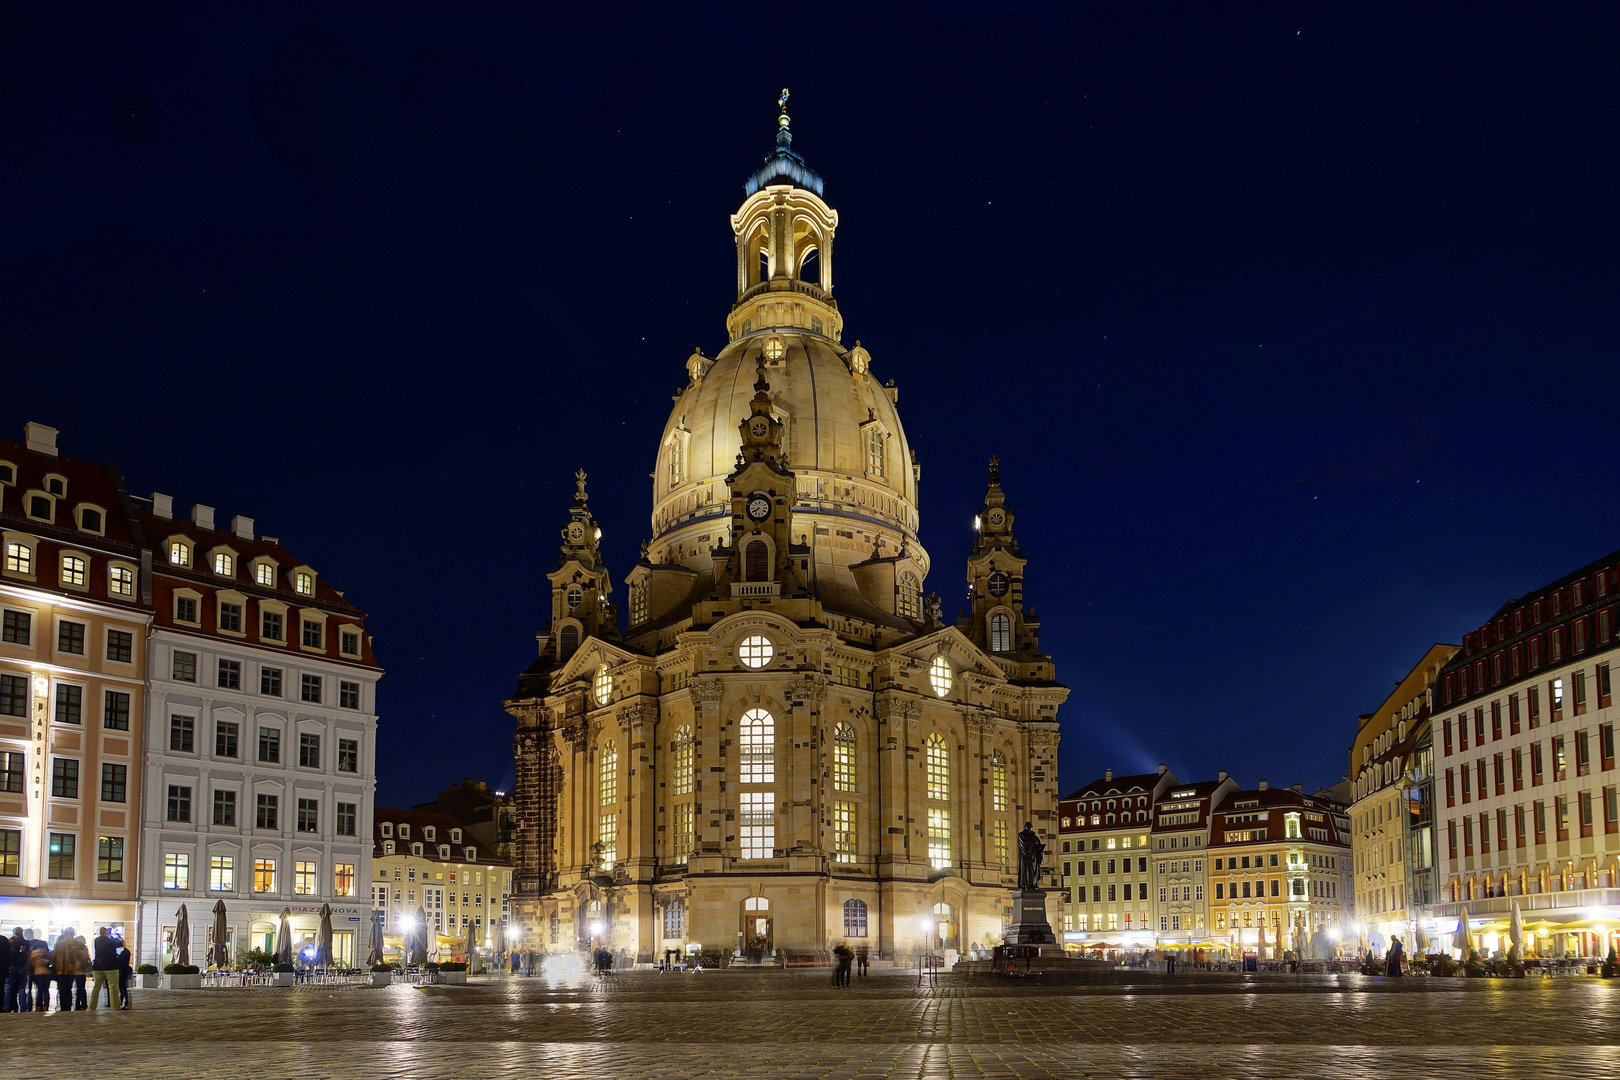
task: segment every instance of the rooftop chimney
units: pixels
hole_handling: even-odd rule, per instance
[[[192,511],[192,521],[200,528],[212,531],[214,527],[214,508],[201,504],[194,504]]]
[[[1257,784],[1257,790],[1262,791],[1268,790],[1269,786],[1267,779],[1260,779]]]
[[[169,520],[173,519],[173,505],[172,496],[160,493],[154,492],[152,496],[153,514],[160,519]]]
[[[1157,772],[1161,775],[1167,771],[1167,767],[1165,763],[1159,763]]]
[[[36,422],[28,422],[25,426],[25,440],[28,451],[55,458],[58,456],[57,441],[58,429]]]
[[[1228,775],[1225,770],[1218,771],[1218,780],[1223,782],[1227,779]]]
[[[1303,794],[1303,788],[1302,783],[1296,783],[1292,785],[1292,790],[1298,793]]]
[[[242,539],[250,541],[254,539],[254,519],[238,515],[231,518],[231,528],[234,534]]]
[[[1112,770],[1110,768],[1105,770],[1105,780],[1112,780],[1113,776]]]

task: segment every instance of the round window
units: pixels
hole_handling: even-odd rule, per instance
[[[576,585],[568,587],[566,594],[566,600],[568,608],[572,610],[576,608],[582,603],[583,597],[583,592],[579,586]]]
[[[763,352],[766,359],[771,362],[780,361],[785,354],[785,343],[782,338],[773,336],[765,341],[763,348]]]
[[[941,654],[935,657],[931,665],[929,675],[930,682],[935,693],[940,697],[944,697],[949,693],[952,686],[953,678],[952,670],[949,661]]]
[[[606,705],[611,695],[613,679],[605,663],[599,666],[595,673],[593,689],[595,697],[599,705]]]
[[[774,646],[768,638],[762,635],[751,635],[744,638],[739,645],[738,654],[740,662],[749,668],[758,669],[767,666],[774,657]]]
[[[988,579],[988,590],[993,597],[1000,598],[1005,596],[1009,587],[1009,578],[1004,572],[994,571]]]

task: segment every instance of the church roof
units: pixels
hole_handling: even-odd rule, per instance
[[[745,184],[745,195],[750,196],[764,187],[774,183],[788,183],[822,196],[824,186],[822,178],[806,164],[803,158],[791,149],[792,138],[786,106],[789,93],[785,88],[780,97],[781,110],[778,118],[777,147],[765,160],[764,164],[749,177]]]

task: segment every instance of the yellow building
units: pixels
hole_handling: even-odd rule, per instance
[[[384,913],[384,934],[397,937],[416,927],[415,919],[422,917],[436,935],[463,940],[470,925],[479,929],[476,940],[493,955],[505,952],[511,943],[505,933],[512,891],[512,869],[491,850],[483,848],[453,817],[440,813],[377,807],[374,811],[372,907]],[[440,959],[449,959],[450,945],[439,952]],[[430,934],[430,956],[435,938]]]
[[[92,937],[95,925],[111,925],[133,942],[137,895],[147,638],[152,615],[140,606],[151,581],[141,569],[141,549],[129,523],[128,496],[115,469],[59,456],[55,429],[30,423],[23,444],[0,439],[0,621],[0,925],[31,928],[36,936],[52,940],[68,924]]]
[[[1355,920],[1371,945],[1386,950],[1391,936],[1400,936],[1408,952],[1416,952],[1421,930],[1439,896],[1435,874],[1434,791],[1434,754],[1431,737],[1431,710],[1436,676],[1458,650],[1454,645],[1435,644],[1425,654],[1375,711],[1362,717],[1349,754],[1354,801],[1350,807]]]

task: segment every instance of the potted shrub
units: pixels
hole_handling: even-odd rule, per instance
[[[296,985],[297,980],[296,967],[291,964],[275,964],[272,968],[272,985],[290,987]]]
[[[140,964],[135,970],[138,980],[137,984],[141,989],[161,987],[161,976],[158,968],[151,964]]]
[[[391,985],[395,968],[391,965],[386,963],[378,963],[370,968],[373,986],[381,987]]]
[[[195,965],[183,965],[175,963],[170,963],[163,968],[163,986],[167,989],[201,989],[201,980],[200,969]]]
[[[467,969],[468,965],[464,962],[447,962],[439,964],[439,981],[446,984],[459,985],[465,985],[467,978]]]
[[[1458,965],[1455,959],[1448,954],[1442,953],[1434,957],[1431,966],[1431,973],[1436,976],[1450,977],[1458,975]]]

